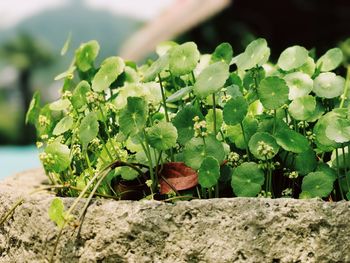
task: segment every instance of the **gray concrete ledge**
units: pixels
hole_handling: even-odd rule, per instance
[[[125,201],[95,200],[89,208],[79,236],[69,226],[65,231],[57,249],[56,262],[209,262],[350,262],[350,202],[326,203],[319,200],[267,199],[235,198],[233,199],[223,199],[201,200],[168,204],[154,201],[140,202]],[[40,185],[45,178],[41,170],[33,170],[9,178],[0,183],[0,215],[6,212],[20,196],[25,196],[26,202],[16,209],[13,215],[4,225],[0,226],[0,262],[46,262],[52,250],[57,232],[54,225],[48,218],[48,208],[53,196],[48,194],[27,195],[28,191]],[[67,208],[72,202],[72,198],[63,198]]]

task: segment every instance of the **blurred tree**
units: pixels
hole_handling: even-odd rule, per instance
[[[34,71],[41,67],[46,67],[53,63],[54,58],[50,50],[39,41],[29,35],[21,32],[18,36],[4,43],[0,48],[0,58],[5,60],[12,65],[18,70],[18,86],[21,94],[23,115],[22,115],[20,128],[22,132],[18,142],[21,144],[25,144],[32,143],[34,138],[35,134],[33,129],[25,126],[24,117],[30,103],[32,95],[31,80]]]

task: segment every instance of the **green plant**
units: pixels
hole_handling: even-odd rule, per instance
[[[96,41],[85,42],[78,49],[68,70],[55,78],[64,80],[60,99],[40,108],[39,95],[35,94],[26,118],[37,127],[38,145],[42,150],[40,157],[47,174],[53,184],[67,186],[56,190],[59,196],[79,196],[83,190],[121,199],[140,199],[145,198],[168,199],[167,195],[188,198],[201,198],[227,196],[273,196],[318,197],[340,200],[349,198],[350,162],[349,148],[350,134],[349,80],[349,65],[346,80],[340,74],[345,71],[337,68],[343,61],[343,52],[338,48],[333,48],[315,61],[308,50],[300,46],[289,47],[282,52],[276,64],[268,62],[270,50],[265,39],[257,39],[248,45],[244,52],[234,57],[229,43],[220,44],[211,55],[201,55],[195,43],[188,42],[181,45],[171,42],[163,43],[157,50],[159,58],[139,66],[130,61],[124,61],[119,57],[111,57],[104,60],[98,68],[94,65],[100,48]],[[197,177],[185,186],[187,174]],[[164,165],[168,165],[171,169],[163,172]]]
[[[73,221],[72,212],[82,197],[89,197],[78,219],[82,219],[92,196],[119,199],[147,199],[170,200],[235,196],[283,197],[306,198],[319,197],[328,200],[350,199],[350,118],[349,90],[350,68],[343,59],[343,52],[337,48],[331,49],[315,61],[310,52],[301,46],[290,47],[283,51],[276,64],[268,62],[270,50],[265,39],[257,39],[248,45],[244,52],[234,57],[230,44],[224,43],[218,46],[212,54],[200,54],[195,43],[189,42],[181,45],[171,42],[164,43],[157,48],[158,59],[139,66],[132,62],[116,57],[106,58],[98,68],[94,63],[99,51],[98,43],[94,41],[82,44],[76,52],[70,68],[55,78],[64,80],[60,99],[40,108],[39,95],[34,96],[27,115],[27,120],[36,126],[38,134],[38,147],[42,149],[40,157],[46,172],[59,196],[79,196],[66,213],[60,200],[56,198],[50,208],[50,217],[58,226],[61,232],[67,223]],[[346,64],[346,79],[341,76],[345,71],[338,66],[342,63]]]

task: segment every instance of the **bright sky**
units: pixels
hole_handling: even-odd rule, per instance
[[[160,13],[165,8],[176,0],[82,0],[86,5],[92,8],[106,10],[118,14],[123,14],[135,18],[143,20],[148,20]],[[63,6],[69,4],[70,0],[29,0],[31,1],[23,0],[0,0],[0,29],[10,27],[15,25],[24,19],[37,14],[46,10]]]

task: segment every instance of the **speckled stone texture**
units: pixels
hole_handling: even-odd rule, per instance
[[[233,199],[223,199],[201,200],[168,204],[153,201],[137,202],[125,201],[95,200],[89,208],[79,234],[71,226],[66,229],[58,247],[55,262],[203,262],[350,262],[350,202],[328,203],[318,200],[265,199],[235,198]],[[57,231],[54,224],[48,219],[48,208],[53,196],[45,193],[28,196],[26,193],[39,185],[45,177],[41,170],[34,170],[10,178],[0,183],[0,215],[6,212],[20,196],[24,196],[26,200],[14,213],[6,223],[0,227],[0,262],[46,262],[53,248]],[[66,197],[63,202],[67,208],[74,200]]]

